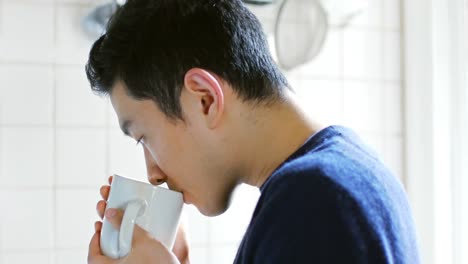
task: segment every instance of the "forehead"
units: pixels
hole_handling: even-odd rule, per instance
[[[114,84],[114,85],[111,91],[110,96],[110,100],[115,112],[119,118],[120,119],[126,119],[125,115],[129,115],[132,107],[135,103],[133,99],[128,95],[127,90],[123,83],[119,81]]]

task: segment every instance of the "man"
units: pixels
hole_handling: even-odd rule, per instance
[[[106,34],[97,40],[92,48],[86,70],[93,90],[110,97],[124,133],[133,138],[143,146],[149,181],[153,184],[167,183],[168,187],[182,193],[186,203],[193,204],[206,216],[216,216],[227,210],[234,188],[242,183],[260,187],[261,194],[251,222],[240,246],[234,263],[419,263],[413,223],[406,196],[401,185],[374,154],[360,140],[351,130],[338,126],[325,127],[309,119],[296,103],[288,83],[272,59],[260,23],[239,0],[129,0],[116,14],[110,22]],[[181,231],[172,253],[140,228],[135,231],[132,252],[123,260],[112,260],[102,255],[99,246],[100,221],[89,247],[88,263],[188,263],[188,246]],[[105,214],[115,227],[119,227],[123,212],[108,208]],[[109,186],[105,186],[100,190],[104,200],[97,205],[100,216],[104,214]]]

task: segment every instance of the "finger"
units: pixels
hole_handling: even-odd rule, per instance
[[[120,230],[120,226],[122,221],[124,211],[114,208],[110,208],[105,211],[105,216],[107,220],[116,230]]]
[[[100,221],[96,221],[95,224],[95,232],[100,232],[102,228],[102,222]]]
[[[88,256],[88,263],[90,263],[92,258],[95,258],[102,255],[100,247],[100,233],[96,231],[92,238],[89,245]]]
[[[107,202],[103,200],[102,200],[97,203],[96,208],[97,213],[101,219],[103,219],[105,210],[107,206]]]
[[[172,251],[176,256],[180,262],[181,263],[191,263],[187,260],[189,260],[189,250],[188,241],[184,226],[183,224],[180,224],[177,232],[175,242]]]
[[[108,200],[110,190],[110,186],[106,185],[102,186],[101,185],[100,192],[101,196],[104,200]]]
[[[112,184],[113,176],[109,176],[108,181],[110,186]]]
[[[119,209],[112,208],[110,208],[106,210],[105,215],[108,222],[112,225],[114,229],[119,230],[120,230],[121,223],[123,218],[124,211],[123,211]],[[139,242],[143,241],[148,238],[151,237],[148,232],[136,224],[135,225],[133,235],[133,245],[135,245]]]
[[[134,244],[132,245],[136,245],[140,242],[146,241],[144,240],[146,239],[153,239],[153,238],[150,233],[145,230],[142,228],[137,224],[135,224],[132,243]]]

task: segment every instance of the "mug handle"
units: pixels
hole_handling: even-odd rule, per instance
[[[120,229],[119,236],[119,258],[124,257],[129,254],[131,249],[136,218],[144,214],[147,205],[146,201],[142,200],[133,200],[128,203],[125,209],[123,218]]]

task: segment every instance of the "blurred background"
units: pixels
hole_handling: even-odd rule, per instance
[[[385,0],[339,1],[289,0],[290,4],[281,6],[281,1],[259,6],[249,3],[249,8],[259,17],[269,35],[272,50],[307,110],[313,116],[327,123],[344,125],[355,129],[380,155],[407,189],[413,209],[424,263],[468,263],[468,155],[467,128],[468,110],[467,1],[461,0]],[[112,1],[74,0],[0,0],[0,264],[32,263],[71,264],[86,263],[87,247],[94,230],[92,225],[98,218],[94,209],[99,198],[99,189],[113,173],[144,180],[146,175],[142,150],[130,139],[124,137],[108,100],[93,95],[85,76],[84,67],[90,46],[95,38],[89,23],[97,8]],[[196,264],[215,264],[232,263],[239,243],[247,226],[259,195],[258,189],[242,185],[237,191],[231,207],[224,215],[212,219],[201,216],[193,206],[185,206],[184,220],[188,226],[192,249],[192,262]],[[314,3],[313,9],[304,8],[306,1]]]

